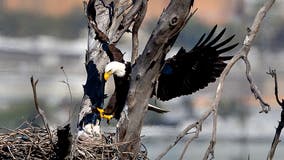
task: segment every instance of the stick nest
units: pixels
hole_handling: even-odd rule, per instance
[[[53,159],[62,159],[59,154],[62,154],[63,151],[59,148],[58,143],[57,131],[52,131],[52,139],[45,128],[38,127],[27,124],[24,128],[20,128],[13,130],[5,129],[8,131],[5,133],[0,133],[0,159],[10,160],[15,159],[28,159],[32,160]],[[119,147],[127,143],[114,143],[114,134],[106,133],[108,134],[102,135],[102,139],[96,140],[89,140],[91,139],[81,140],[73,138],[72,143],[72,150],[71,146],[65,159],[72,160],[96,159],[97,160],[114,160],[125,159],[126,156],[128,160],[129,159],[135,159],[142,160],[147,159],[147,151],[144,145],[139,154],[120,152]]]
[[[127,152],[121,152],[118,148],[126,143],[113,143],[109,140],[113,140],[113,137],[110,136],[106,137],[103,136],[103,138],[101,142],[95,141],[80,141],[76,142],[77,146],[75,146],[75,154],[77,154],[73,156],[77,158],[75,159],[85,159],[112,160],[127,159],[144,160],[148,159],[147,156],[147,151],[145,150],[140,153],[136,154]]]
[[[39,127],[35,127],[30,125],[30,126],[23,129],[10,130],[9,129],[7,133],[0,133],[0,159],[32,159],[36,160],[43,159],[55,159],[55,156],[54,147],[50,140],[49,135],[47,132],[47,130]]]

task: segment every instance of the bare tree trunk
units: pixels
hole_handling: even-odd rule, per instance
[[[132,71],[131,84],[127,101],[128,115],[123,115],[118,124],[119,142],[130,142],[123,146],[123,151],[130,151],[136,153],[140,150],[140,135],[143,124],[143,121],[147,108],[148,101],[152,93],[155,84],[153,84],[158,77],[162,62],[165,58],[166,54],[171,48],[175,41],[179,33],[186,23],[189,18],[190,9],[193,2],[192,0],[172,0],[168,7],[164,11],[160,18],[158,23],[151,36],[141,56],[137,60],[137,62]]]

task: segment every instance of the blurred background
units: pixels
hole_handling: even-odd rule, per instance
[[[82,86],[85,82],[86,76],[84,65],[84,56],[87,45],[87,22],[84,14],[81,0],[0,0],[0,113],[0,128],[7,128],[14,129],[27,120],[32,121],[36,114],[34,107],[30,79],[32,75],[39,80],[37,89],[41,107],[45,110],[50,123],[54,128],[67,122],[79,108],[83,92]],[[274,80],[266,74],[270,66],[277,69],[279,84],[280,95],[284,96],[284,63],[283,65],[284,53],[284,1],[277,1],[266,17],[257,36],[257,40],[254,45],[249,56],[252,66],[252,71],[254,79],[265,99],[272,106],[272,111],[267,114],[259,113],[260,107],[251,92],[245,76],[244,62],[240,61],[235,65],[225,81],[224,91],[219,110],[218,136],[215,159],[227,160],[254,159],[264,159],[270,147],[280,115],[281,109],[276,103],[274,96]],[[263,4],[264,0],[197,0],[193,7],[199,9],[189,22],[178,39],[176,44],[168,56],[172,56],[182,45],[188,50],[195,44],[203,33],[208,33],[214,25],[218,24],[220,30],[226,27],[227,31],[225,37],[236,34],[234,41],[242,43],[246,33],[246,29],[250,26],[259,7]],[[216,83],[192,95],[180,97],[164,103],[154,99],[150,102],[172,111],[163,115],[159,115],[149,112],[146,117],[143,132],[143,143],[148,147],[149,157],[152,159],[166,147],[169,143],[174,141],[177,134],[186,126],[194,121],[209,108],[215,95]],[[170,0],[149,0],[148,12],[139,34],[141,52],[164,7],[168,4]],[[210,118],[203,124],[203,129],[198,140],[193,142],[191,147],[187,154],[187,159],[201,159],[209,142],[212,123]],[[120,50],[126,53],[124,59],[130,59],[131,41],[130,34],[124,36],[119,45]],[[170,152],[165,159],[177,159],[183,148],[186,138]],[[284,145],[280,143],[274,159],[281,159],[284,155]],[[241,46],[240,46],[228,54],[235,54]],[[68,89],[67,80],[71,88],[71,97]],[[114,126],[116,122],[114,119],[110,126]],[[109,132],[113,127],[106,127]]]

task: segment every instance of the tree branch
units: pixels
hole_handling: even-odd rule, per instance
[[[47,119],[44,112],[39,106],[37,95],[36,87],[38,83],[39,80],[34,81],[33,75],[30,79],[32,87],[34,99],[35,107],[37,112],[40,116],[48,133],[51,144],[52,142],[52,134],[51,132],[48,124]]]
[[[246,58],[249,53],[250,49],[258,31],[259,31],[260,25],[264,18],[266,14],[273,4],[275,0],[268,0],[258,12],[255,18],[250,30],[247,35],[245,40],[244,41],[243,46],[239,52],[233,58],[228,64],[222,73],[220,77],[215,99],[212,106],[214,108],[213,127],[212,135],[211,140],[203,159],[205,160],[209,158],[211,154],[212,159],[213,157],[214,159],[214,150],[216,142],[217,122],[217,116],[218,107],[220,100],[223,88],[224,80],[234,64],[241,58]],[[260,100],[260,103],[262,107],[262,111],[267,112],[271,109],[270,108],[268,104],[263,101],[259,92],[251,77],[251,72],[249,62],[247,59],[246,68],[246,74],[249,82],[251,86],[251,89],[256,98]]]
[[[111,40],[111,44],[112,43],[116,44],[122,36],[129,28],[131,24],[135,21],[135,18],[143,6],[145,2],[144,0],[137,0],[132,2],[135,2],[130,6],[132,6],[130,10],[127,11],[129,12],[124,11],[124,15],[123,13],[121,18],[121,14],[116,15],[118,20],[120,21],[116,22],[118,24],[117,28],[111,28],[116,30],[111,32],[113,33]],[[147,2],[146,3],[147,5]]]
[[[213,111],[215,112],[213,116],[213,129],[210,143],[205,154],[203,159],[205,160],[209,158],[210,156],[214,159],[214,150],[216,142],[217,122],[218,111],[218,107],[223,89],[224,81],[227,75],[230,71],[234,64],[241,58],[247,57],[248,54],[258,32],[262,21],[269,10],[272,6],[274,4],[275,0],[267,0],[260,9],[256,15],[253,23],[243,43],[243,45],[239,52],[235,55],[227,65],[221,75],[219,79],[219,83],[217,88],[216,95],[214,101],[212,105]],[[260,93],[257,91],[256,86],[252,80],[250,74],[251,74],[250,65],[246,65],[246,74],[251,85],[252,91],[255,96],[259,100],[262,107],[262,111],[267,112],[270,110],[270,106],[262,100]]]
[[[175,146],[181,139],[187,135],[188,135],[188,132],[194,128],[197,129],[194,131],[194,135],[187,141],[186,146],[183,151],[181,156],[180,159],[182,159],[189,145],[194,139],[198,138],[199,134],[201,131],[203,122],[212,114],[212,109],[209,110],[203,114],[199,120],[192,124],[190,124],[177,136],[175,141],[171,144],[159,155],[158,156],[155,160],[159,160],[163,158],[174,146],[175,148]]]
[[[272,76],[273,79],[274,77],[275,89],[275,97],[277,102],[280,106],[284,106],[283,98],[281,103],[281,101],[280,101],[278,93],[278,84],[276,70],[275,69],[271,69],[270,67],[269,72],[266,73]]]
[[[248,29],[248,33],[244,41],[243,46],[240,53],[242,56],[242,57],[246,64],[246,70],[247,68],[246,75],[251,87],[251,89],[256,98],[257,99],[258,99],[261,106],[262,106],[262,111],[260,112],[264,112],[266,113],[270,110],[270,106],[266,103],[264,102],[260,93],[257,88],[252,79],[250,68],[250,66],[247,59],[247,56],[258,31],[259,31],[260,25],[267,13],[272,6],[274,4],[275,0],[267,0],[260,9],[255,17],[254,21],[251,27],[249,28]]]
[[[269,104],[264,101],[259,90],[258,89],[258,88],[254,82],[251,71],[251,66],[246,54],[242,58],[245,63],[246,67],[246,76],[248,81],[250,85],[250,88],[255,97],[259,102],[262,108],[262,111],[261,109],[260,113],[265,112],[263,113],[268,113],[269,110],[270,112],[270,108]]]
[[[267,160],[272,160],[274,156],[277,146],[280,141],[279,137],[280,139],[281,132],[284,126],[284,101],[282,98],[282,102],[280,102],[278,94],[277,76],[276,71],[275,69],[270,69],[268,73],[267,74],[271,75],[273,79],[274,77],[275,87],[275,97],[278,103],[281,107],[282,108],[281,115],[281,119],[279,123],[277,128],[276,129],[275,133],[271,146],[270,150],[267,156]]]
[[[180,31],[184,26],[190,12],[192,1],[176,0],[174,1],[172,0],[167,8],[165,9],[160,18],[158,24],[154,30],[141,56],[137,60],[136,65],[133,67],[131,79],[131,83],[129,91],[127,100],[128,112],[128,118],[120,119],[119,134],[119,141],[130,141],[139,137],[143,123],[144,116],[147,110],[148,101],[152,93],[153,89],[153,84],[148,82],[154,82],[157,77],[166,54],[174,43]],[[122,146],[122,150],[127,151],[131,151],[135,153],[139,153],[140,143],[135,143],[129,144]]]

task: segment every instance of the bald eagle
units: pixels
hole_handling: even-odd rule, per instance
[[[226,45],[234,38],[235,34],[221,42],[219,42],[225,32],[225,27],[216,37],[212,38],[218,26],[216,24],[205,39],[206,34],[203,34],[197,43],[190,51],[186,51],[182,46],[176,55],[169,59],[165,60],[163,67],[161,69],[160,75],[153,90],[152,96],[155,96],[162,101],[166,101],[179,96],[192,94],[192,93],[204,88],[211,82],[215,82],[227,65],[224,61],[230,60],[233,56],[222,56],[220,55],[236,47],[238,43],[227,46]],[[130,79],[131,67],[130,63],[123,60],[123,54],[112,44],[109,45],[105,44],[106,51],[110,58],[111,62],[107,64],[105,68],[104,79],[107,81],[112,74],[114,76],[115,90],[111,98],[109,103],[105,109],[105,113],[112,115],[118,120],[125,104],[130,84]]]

